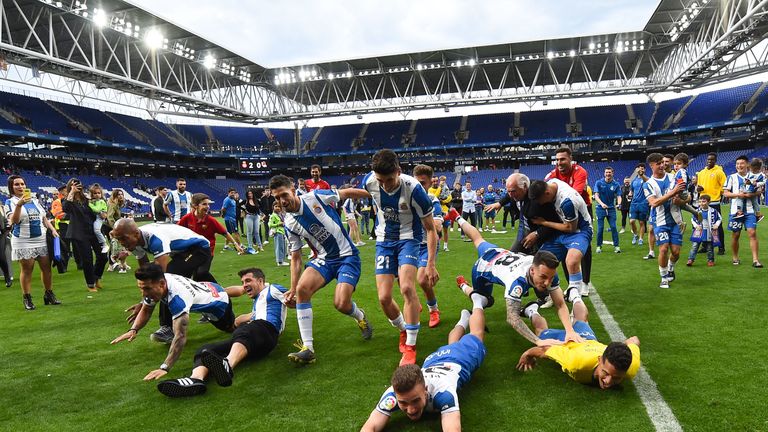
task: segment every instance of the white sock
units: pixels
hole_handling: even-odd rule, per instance
[[[419,324],[406,324],[405,329],[407,337],[406,338],[406,345],[415,346],[417,341],[418,334],[420,326]]]
[[[435,300],[431,301],[428,300],[427,303],[429,311],[431,312],[439,310],[436,298]]]
[[[471,286],[470,286],[467,284],[462,284],[461,289],[464,293],[465,295],[470,296],[471,292],[473,291]]]
[[[528,307],[526,307],[523,311],[526,317],[532,320],[533,316],[535,315],[539,315],[539,309],[538,305],[532,305]],[[531,307],[531,306],[534,306],[535,307]]]
[[[484,309],[488,302],[488,299],[484,296],[478,293],[473,293],[470,297],[473,303],[473,309],[478,309],[476,308]]]
[[[462,310],[461,312],[461,316],[459,320],[456,325],[462,327],[466,331],[469,327],[469,321],[471,314],[468,310]]]
[[[313,341],[313,312],[310,301],[305,303],[300,303],[296,305],[297,317],[302,344],[314,352]]]
[[[463,217],[459,216],[456,220],[456,221],[461,229],[463,224],[467,222]]]
[[[670,259],[668,263],[668,272],[674,272],[675,268],[676,262],[674,262]]]
[[[662,278],[666,278],[668,274],[668,272],[667,267],[659,266],[659,271],[660,275]]]
[[[405,322],[402,313],[394,320],[389,320],[392,326],[400,330],[400,331],[404,331],[406,330],[405,326]]]
[[[362,310],[358,308],[355,302],[352,302],[352,310],[348,313],[346,314],[353,318],[357,321],[361,321],[364,317]]]

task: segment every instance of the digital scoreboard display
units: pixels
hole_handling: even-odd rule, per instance
[[[239,160],[239,169],[242,174],[255,175],[271,175],[271,170],[269,162],[266,158],[243,158]]]

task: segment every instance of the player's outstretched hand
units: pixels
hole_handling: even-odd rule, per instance
[[[523,248],[524,246],[527,250],[528,249],[532,248],[535,244],[538,238],[538,234],[535,230],[524,237],[523,242]]]
[[[577,333],[574,331],[566,331],[565,340],[565,342],[574,342],[579,343],[584,342],[583,338]]]
[[[528,350],[521,355],[521,356],[517,365],[517,369],[524,372],[532,370],[536,364],[536,358],[532,356],[528,355]]]
[[[142,303],[138,303],[133,305],[126,309],[125,310],[124,312],[128,312],[130,313],[126,320],[127,321],[132,324],[136,318],[142,307]]]
[[[129,331],[119,336],[113,340],[112,339],[111,344],[116,344],[124,340],[128,340],[130,342],[134,340],[137,334],[137,332],[132,330],[129,330]]]
[[[160,378],[167,374],[167,371],[160,369],[156,369],[147,374],[143,379],[145,381],[155,380]]]
[[[489,212],[495,210],[497,210],[501,208],[501,205],[498,203],[494,203],[485,206],[484,209],[485,212]]]

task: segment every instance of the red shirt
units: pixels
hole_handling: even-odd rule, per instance
[[[188,213],[179,220],[178,225],[185,227],[206,238],[210,243],[210,248],[212,256],[215,254],[215,235],[218,234],[226,236],[227,232],[225,227],[213,217],[210,215],[206,215],[202,220],[198,220],[194,213]]]
[[[329,184],[325,180],[320,179],[316,184],[312,178],[305,180],[305,189],[309,192],[320,189],[323,190],[330,190],[331,188]]]
[[[554,178],[562,181],[568,184],[581,195],[587,205],[591,205],[592,200],[587,191],[586,188],[588,180],[588,174],[586,170],[576,164],[573,164],[569,175],[563,175],[556,167],[544,178],[547,180]]]

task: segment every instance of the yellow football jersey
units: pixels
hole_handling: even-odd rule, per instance
[[[550,347],[546,352],[546,356],[555,361],[561,366],[563,371],[576,381],[583,384],[591,384],[593,380],[593,373],[598,364],[599,358],[603,353],[607,346],[595,340],[588,340],[581,343],[570,342],[564,345]],[[631,380],[638,372],[640,365],[640,354],[639,347],[634,344],[627,344],[632,354],[632,362],[627,372],[626,377]]]

